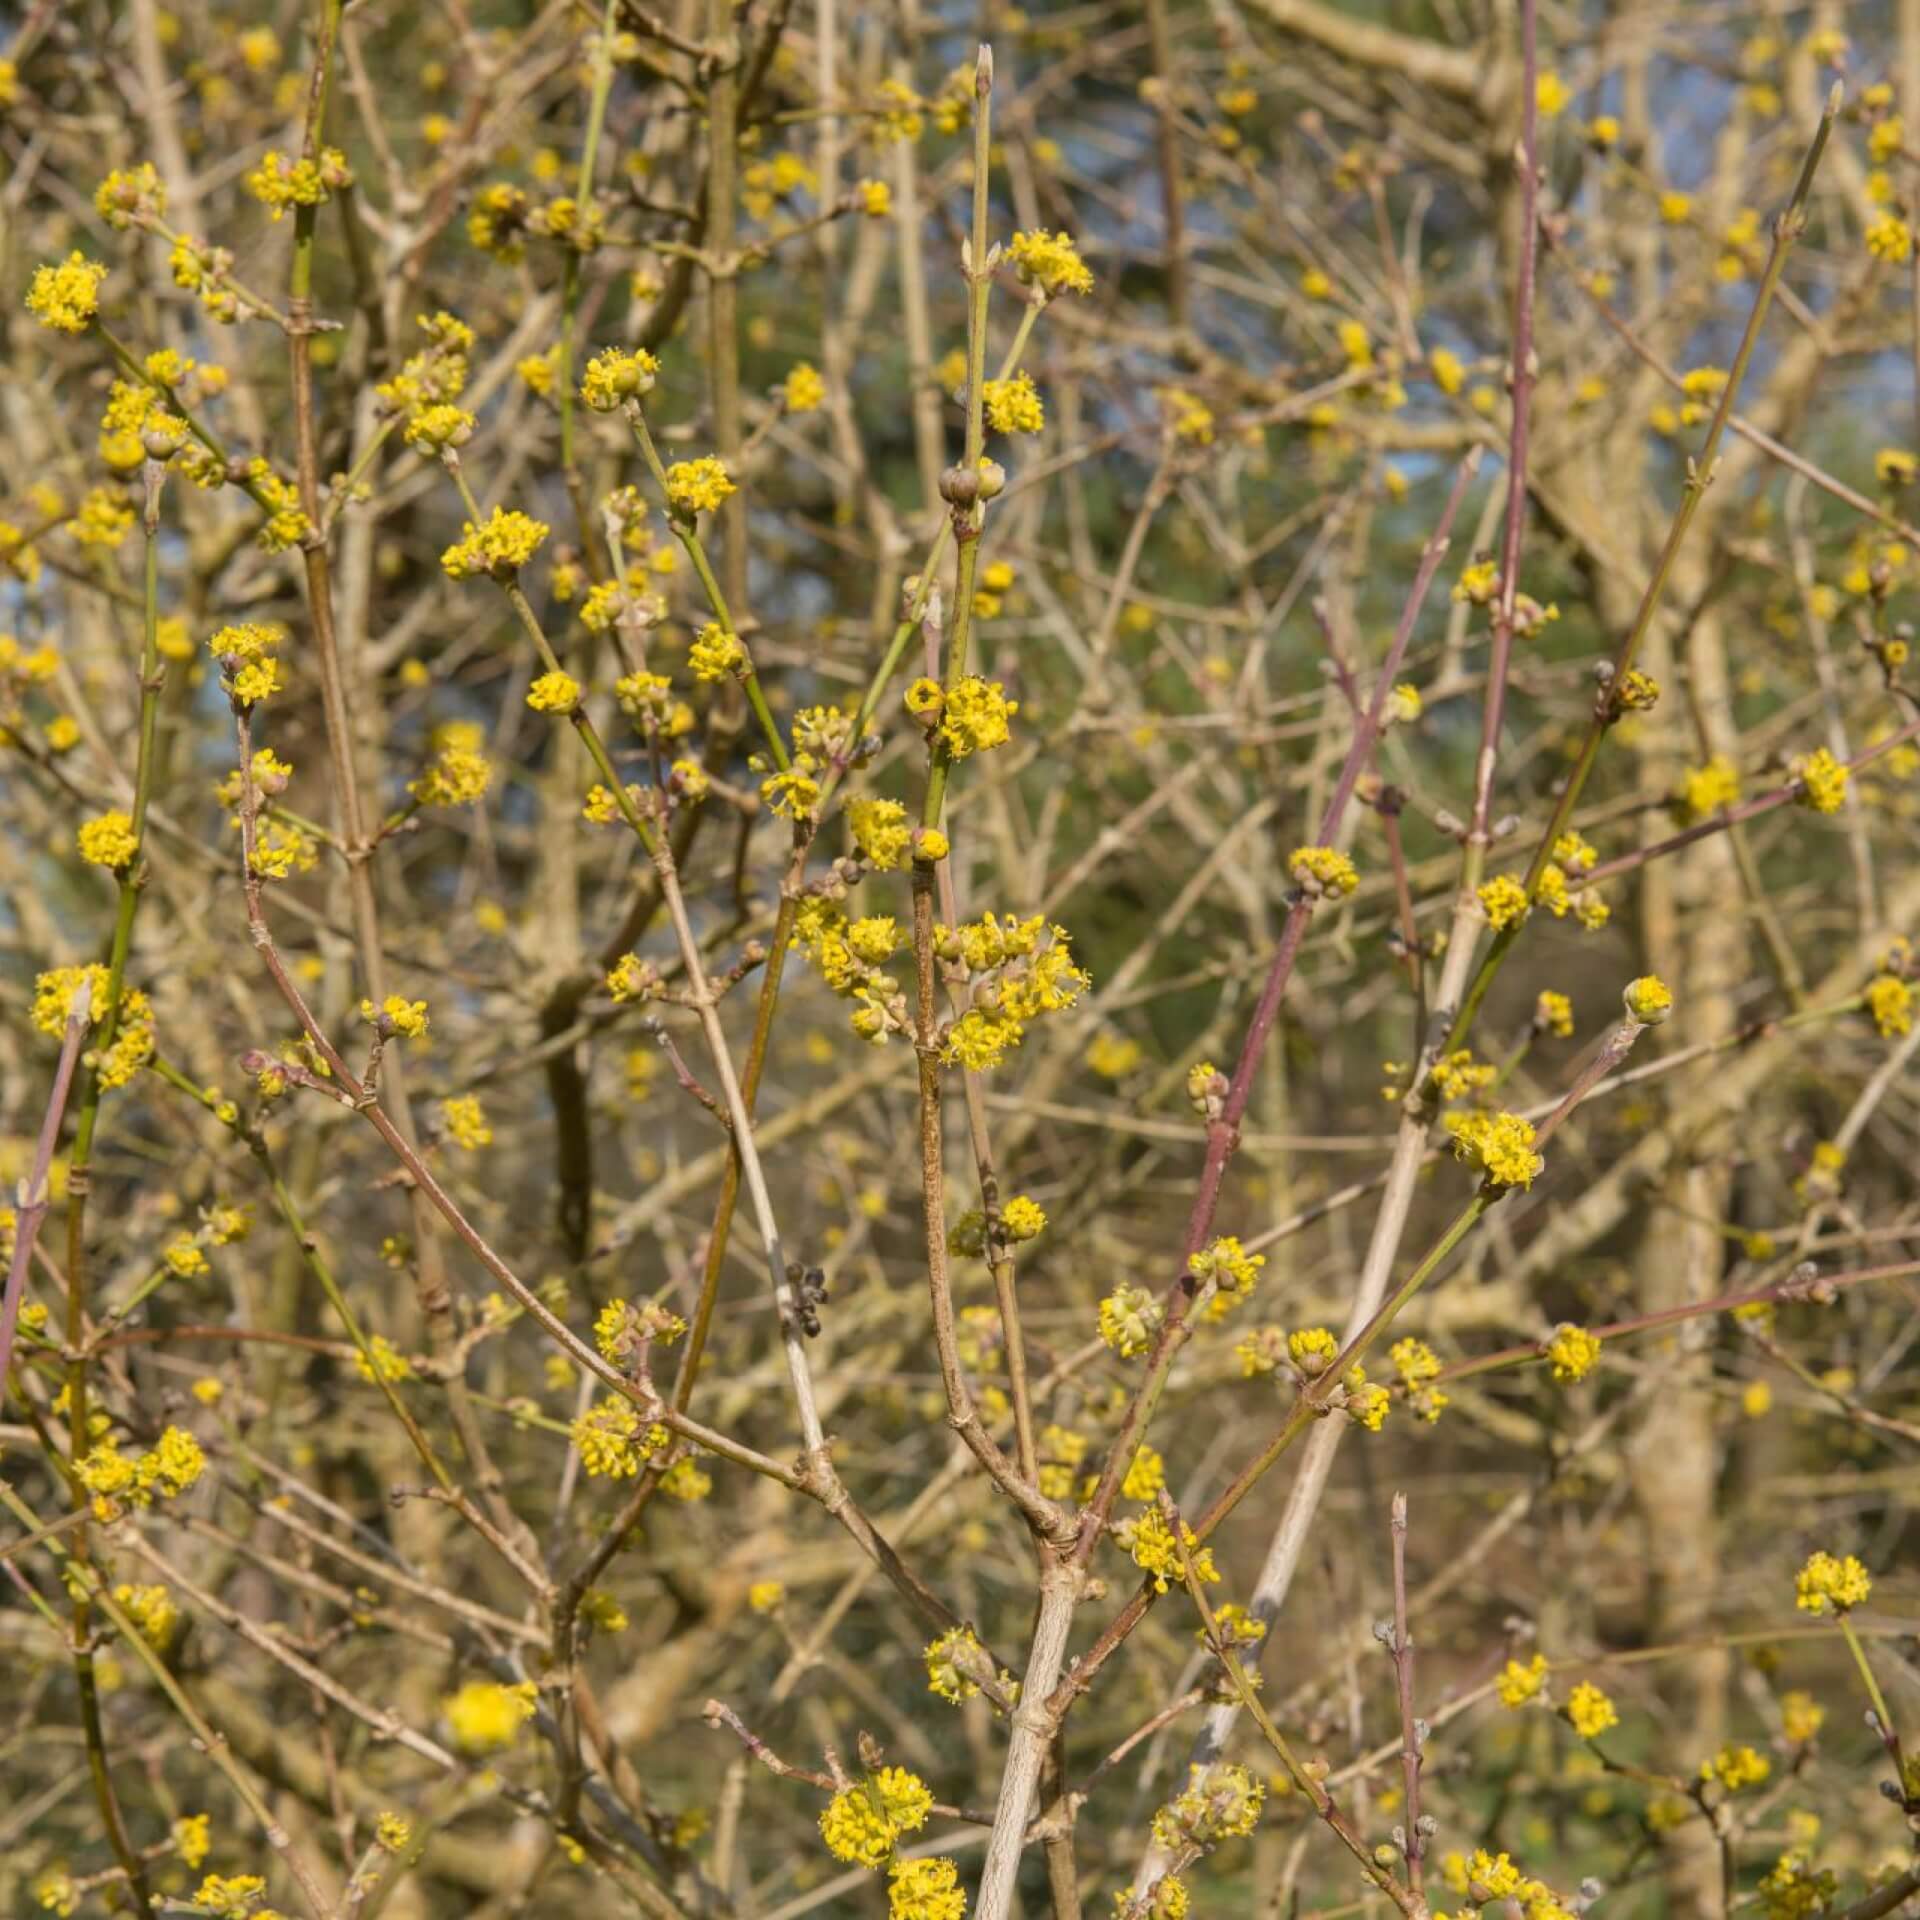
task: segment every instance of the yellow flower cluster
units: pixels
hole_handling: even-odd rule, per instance
[[[967,1897],[958,1884],[956,1864],[947,1857],[896,1859],[890,1870],[889,1893],[889,1920],[964,1920]]]
[[[1516,1709],[1538,1696],[1547,1676],[1547,1662],[1544,1656],[1536,1652],[1525,1665],[1513,1658],[1508,1659],[1495,1681],[1496,1691],[1503,1705],[1510,1709]]]
[[[423,806],[456,806],[476,803],[486,795],[492,778],[492,763],[477,748],[482,737],[479,728],[455,721],[434,731],[433,742],[437,755],[417,779],[409,783],[408,790]]]
[[[399,995],[387,995],[378,1009],[370,999],[362,999],[359,1010],[363,1019],[370,1024],[386,1024],[394,1034],[408,1038],[422,1038],[429,1030],[430,1018],[426,1002],[422,1000],[409,1002]]]
[[[122,1583],[113,1587],[112,1598],[126,1611],[145,1640],[158,1651],[166,1651],[181,1616],[165,1584],[137,1585]]]
[[[1044,425],[1044,405],[1030,376],[1023,369],[1012,379],[985,381],[982,394],[986,418],[994,431],[1004,434],[1039,433]]]
[[[1069,935],[1060,925],[1049,928],[1042,915],[1026,919],[988,914],[957,929],[935,926],[935,947],[943,960],[971,977],[972,1006],[945,1030],[942,1059],[978,1072],[1000,1065],[1006,1051],[1019,1044],[1030,1021],[1071,1007],[1090,983],[1090,976],[1073,964]]]
[[[1164,1318],[1164,1311],[1156,1297],[1146,1288],[1134,1285],[1122,1285],[1099,1302],[1098,1317],[1099,1335],[1110,1349],[1123,1358],[1132,1358],[1147,1351]]]
[[[267,1885],[262,1876],[249,1874],[230,1876],[208,1874],[191,1896],[191,1906],[198,1912],[218,1916],[223,1920],[276,1920],[276,1916],[258,1910],[255,1904]]]
[[[886,1767],[836,1793],[818,1818],[822,1837],[835,1858],[875,1871],[889,1860],[901,1835],[920,1829],[933,1805],[932,1795],[920,1777],[901,1767]]]
[[[76,1463],[75,1473],[92,1497],[93,1512],[101,1520],[110,1520],[129,1507],[147,1508],[155,1498],[172,1499],[193,1487],[205,1469],[205,1457],[195,1437],[183,1429],[169,1425],[153,1448],[133,1457],[122,1454],[112,1436],[101,1441]]]
[[[1445,1124],[1453,1136],[1456,1158],[1482,1172],[1488,1183],[1495,1188],[1528,1187],[1544,1167],[1543,1157],[1533,1152],[1534,1129],[1530,1123],[1513,1113],[1475,1113],[1447,1115]]]
[[[1564,1710],[1567,1718],[1577,1734],[1584,1739],[1591,1739],[1618,1725],[1618,1715],[1613,1703],[1602,1689],[1590,1682],[1581,1682],[1570,1691]]]
[[[1629,1018],[1640,1024],[1649,1026],[1663,1023],[1671,1014],[1674,1002],[1671,990],[1657,976],[1647,975],[1634,978],[1623,991],[1623,1005]]]
[[[108,1012],[109,968],[99,963],[58,968],[37,976],[31,1017],[38,1031],[58,1038],[62,1035],[75,994],[84,979],[90,988],[89,1026],[97,1026]],[[155,1042],[153,1007],[145,992],[123,985],[120,998],[119,1024],[113,1045],[97,1057],[97,1072],[102,1090],[115,1090],[128,1084],[153,1055]]]
[[[1180,1542],[1176,1544],[1170,1525],[1156,1506],[1131,1519],[1117,1529],[1117,1537],[1138,1566],[1148,1574],[1157,1592],[1165,1594],[1174,1580],[1184,1581],[1183,1565],[1190,1565],[1197,1581],[1216,1584],[1221,1577],[1212,1560],[1211,1550],[1200,1546],[1197,1536],[1182,1521]]]
[[[1771,1774],[1771,1762],[1749,1745],[1724,1744],[1711,1759],[1702,1762],[1698,1775],[1703,1782],[1716,1782],[1729,1794],[1763,1783]]]
[[[26,295],[26,305],[43,326],[73,334],[84,333],[97,312],[99,288],[107,273],[106,266],[87,260],[82,253],[74,250],[63,264],[38,266]]]
[[[1740,797],[1740,782],[1738,772],[1731,760],[1723,755],[1714,755],[1701,767],[1687,769],[1674,796],[1675,809],[1687,823],[1696,822],[1736,803]]]
[[[165,189],[152,162],[141,161],[129,169],[114,169],[102,180],[94,196],[94,207],[112,228],[123,232],[137,222],[156,220],[164,213],[166,201]]]
[[[1906,981],[1891,973],[1882,973],[1871,980],[1864,993],[1865,1005],[1881,1037],[1892,1038],[1908,1035],[1912,1028],[1913,991]]]
[[[269,150],[243,180],[248,192],[268,208],[271,219],[278,221],[292,207],[315,207],[324,203],[332,193],[351,185],[354,177],[343,153],[337,148],[323,148],[317,160],[304,158],[290,161],[279,150]]]
[[[1065,232],[1053,233],[1042,229],[1016,232],[1008,244],[1008,252],[1022,281],[1041,290],[1049,298],[1068,292],[1084,295],[1092,292],[1095,279],[1078,254],[1074,240]]]
[[[816,368],[806,361],[794,365],[777,391],[788,413],[799,414],[818,410],[826,399],[827,391],[824,379]]]
[[[1353,893],[1357,887],[1359,878],[1355,865],[1348,856],[1331,847],[1319,846],[1303,846],[1295,849],[1289,857],[1289,872],[1295,883],[1310,897],[1339,898]]]
[[[708,456],[689,461],[676,462],[665,470],[665,488],[670,508],[683,518],[691,518],[700,512],[715,510],[738,489],[723,462],[715,457]]]
[[[1531,911],[1531,903],[1522,884],[1509,875],[1499,875],[1477,888],[1477,897],[1491,927],[1498,933],[1517,927],[1525,921]]]
[[[1250,1834],[1257,1825],[1266,1789],[1242,1764],[1221,1761],[1206,1765],[1191,1765],[1187,1789],[1156,1812],[1151,1826],[1156,1843],[1167,1852],[1179,1853],[1195,1847],[1211,1847],[1226,1839]]]
[[[462,1149],[470,1151],[492,1143],[494,1136],[481,1102],[476,1095],[446,1097],[440,1102],[442,1119],[447,1135]]]
[[[1602,1349],[1602,1339],[1571,1323],[1561,1323],[1543,1350],[1551,1365],[1553,1378],[1561,1383],[1575,1382],[1584,1379],[1597,1363]]]
[[[581,397],[590,408],[604,412],[616,410],[627,400],[638,398],[653,389],[659,368],[657,358],[645,351],[608,348],[591,357],[583,374],[580,389]]]
[[[1828,815],[1838,813],[1845,804],[1850,771],[1826,748],[1822,747],[1794,764],[1799,790],[1796,796],[1799,803],[1813,811]]]
[[[689,647],[689,664],[697,679],[715,683],[743,670],[748,663],[745,649],[737,635],[725,629],[717,622],[707,622]]]
[[[985,1651],[971,1628],[963,1624],[947,1630],[924,1649],[929,1691],[954,1704],[976,1696],[981,1689],[967,1670],[985,1664]]]
[[[1265,1255],[1248,1254],[1237,1237],[1223,1235],[1189,1257],[1188,1272],[1203,1284],[1211,1279],[1216,1289],[1207,1309],[1208,1318],[1216,1320],[1249,1295],[1265,1262]]]
[[[1019,710],[1019,703],[1006,700],[1003,683],[968,674],[942,696],[937,736],[955,760],[1000,747],[1011,739],[1010,720]]]
[[[1796,1604],[1799,1609],[1816,1615],[1830,1611],[1843,1614],[1864,1603],[1871,1595],[1872,1581],[1861,1561],[1850,1554],[1841,1559],[1824,1551],[1813,1552],[1796,1577]]]
[[[665,1426],[654,1422],[642,1433],[640,1416],[632,1405],[623,1399],[605,1399],[596,1404],[571,1424],[570,1436],[587,1474],[615,1478],[636,1476],[642,1464],[665,1449],[671,1438]]]
[[[355,1367],[360,1378],[369,1383],[402,1381],[412,1377],[413,1369],[406,1357],[383,1335],[375,1334],[367,1342],[364,1348],[355,1351]]]
[[[510,1686],[488,1681],[469,1681],[442,1702],[442,1711],[458,1747],[471,1754],[483,1754],[512,1746],[517,1741],[521,1727],[535,1712],[536,1686],[530,1681]]]
[[[139,840],[134,831],[131,817],[123,811],[113,809],[81,823],[75,835],[80,856],[89,863],[115,870],[123,869],[130,865],[139,851]]]
[[[1537,996],[1534,1020],[1537,1028],[1558,1038],[1569,1038],[1573,1031],[1573,1014],[1570,996],[1551,990],[1544,990]]]
[[[846,802],[845,811],[849,829],[860,857],[876,871],[895,871],[906,864],[912,851],[913,834],[904,805],[896,800],[857,795]]]
[[[426,337],[424,346],[404,360],[396,375],[376,387],[376,397],[386,411],[414,415],[455,402],[465,390],[475,336],[472,328],[450,313],[442,309],[430,315],[416,315],[416,325]]]
[[[1395,1342],[1388,1355],[1405,1390],[1410,1410],[1430,1424],[1436,1422],[1450,1401],[1448,1395],[1432,1383],[1442,1370],[1439,1358],[1426,1343],[1410,1335]]]
[[[547,525],[521,512],[496,506],[485,523],[477,528],[471,521],[464,523],[462,539],[442,552],[441,565],[450,578],[463,579],[485,572],[506,579],[530,562],[550,531]]]
[[[582,690],[580,683],[564,671],[555,669],[542,673],[533,680],[525,697],[526,706],[537,711],[565,714],[572,712],[578,704]]]

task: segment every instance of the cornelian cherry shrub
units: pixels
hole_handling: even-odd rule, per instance
[[[0,481],[1,1172],[1,1902],[8,1912],[704,1920],[1663,1915],[1880,1920],[1920,1901],[1916,916],[1920,7],[1251,0],[856,8],[842,0],[28,1],[0,32],[6,470]]]

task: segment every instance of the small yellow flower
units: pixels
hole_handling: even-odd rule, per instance
[[[1544,1350],[1551,1364],[1554,1380],[1562,1382],[1575,1382],[1585,1378],[1598,1361],[1603,1343],[1598,1337],[1571,1323],[1561,1323]]]
[[[77,845],[82,858],[91,863],[116,870],[127,867],[138,853],[139,845],[129,814],[118,810],[111,810],[82,823],[77,832]]]
[[[1321,846],[1302,846],[1294,850],[1289,859],[1289,872],[1295,883],[1310,897],[1339,898],[1353,893],[1360,882],[1357,870],[1349,857],[1333,848]]]
[[[87,260],[84,255],[75,250],[63,264],[38,266],[29,288],[25,305],[48,328],[75,334],[85,332],[97,311],[99,286],[106,276],[107,267]]]
[[[1862,1563],[1852,1555],[1838,1558],[1822,1550],[1811,1555],[1796,1578],[1796,1605],[1800,1609],[1817,1615],[1830,1611],[1843,1614],[1866,1602],[1872,1590],[1871,1579]]]
[[[1908,223],[1897,215],[1883,214],[1871,222],[1866,230],[1865,239],[1868,252],[1875,259],[1888,264],[1902,264],[1911,257],[1913,249],[1913,233]]]
[[[457,1745],[470,1754],[480,1754],[511,1746],[518,1740],[521,1727],[534,1711],[536,1690],[532,1681],[513,1686],[471,1680],[442,1702],[442,1709]]]
[[[1672,991],[1655,975],[1635,977],[1623,991],[1623,1004],[1630,1019],[1647,1026],[1662,1024],[1670,1015],[1674,1005]]]
[[[1093,275],[1080,258],[1073,240],[1064,232],[1053,234],[1043,230],[1015,232],[1007,249],[1021,279],[1042,289],[1049,298],[1067,292],[1085,295],[1093,290]]]
[[[816,368],[806,362],[799,362],[791,369],[778,391],[789,414],[800,414],[817,410],[825,401],[827,392],[825,381]]]
[[[540,675],[532,683],[526,696],[526,704],[535,710],[560,714],[571,713],[578,704],[582,690],[579,682],[562,670],[551,670]]]
[[[1812,811],[1830,815],[1839,812],[1845,804],[1850,771],[1824,746],[1799,761],[1795,769],[1799,784],[1798,801]]]
[[[1563,112],[1574,96],[1556,70],[1549,69],[1539,73],[1536,79],[1536,106],[1539,117],[1551,120]]]
[[[1699,1777],[1704,1782],[1715,1781],[1730,1794],[1760,1784],[1771,1775],[1771,1762],[1750,1746],[1726,1744],[1711,1759],[1700,1764]]]
[[[360,1004],[361,1017],[370,1024],[378,1024],[384,1020],[395,1034],[408,1038],[424,1037],[429,1028],[430,1018],[425,1000],[409,1002],[399,995],[387,995],[378,1010],[370,999],[363,999]]]
[[[1507,1708],[1516,1709],[1537,1696],[1543,1687],[1547,1672],[1547,1662],[1543,1655],[1536,1653],[1524,1667],[1518,1660],[1510,1658],[1496,1679],[1496,1688],[1500,1699]]]
[[[1581,1682],[1571,1690],[1564,1711],[1575,1731],[1584,1739],[1591,1739],[1618,1725],[1618,1715],[1610,1698],[1598,1687],[1590,1682]]]
[[[491,1143],[494,1137],[481,1102],[475,1095],[448,1097],[441,1102],[441,1115],[448,1136],[462,1149],[473,1150]]]
[[[1477,888],[1477,896],[1491,927],[1497,932],[1519,926],[1529,915],[1530,903],[1525,889],[1520,882],[1509,875],[1499,875]]]
[[[1028,374],[1023,369],[1015,377],[1005,380],[990,380],[984,383],[982,393],[986,418],[993,430],[1005,434],[1038,433],[1044,426],[1044,406],[1036,387]]]
[[[738,489],[721,459],[708,456],[691,461],[676,462],[666,470],[666,490],[670,506],[676,513],[689,518],[700,512],[715,510]]]

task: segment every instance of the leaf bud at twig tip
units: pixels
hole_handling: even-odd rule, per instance
[[[993,56],[991,46],[985,42],[979,46],[976,66],[975,85],[977,97],[984,98],[991,92],[993,83]]]
[[[1830,89],[1826,107],[1826,116],[1830,119],[1836,117],[1840,111],[1844,96],[1844,83],[1836,78]]]

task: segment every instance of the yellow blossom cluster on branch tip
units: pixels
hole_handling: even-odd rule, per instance
[[[339,148],[323,148],[316,159],[302,158],[290,161],[279,150],[269,150],[254,169],[245,176],[244,183],[249,193],[267,207],[271,218],[277,221],[291,208],[312,208],[323,204],[333,193],[353,184],[353,173]]]
[[[457,1746],[469,1754],[483,1754],[511,1747],[518,1739],[522,1727],[535,1711],[537,1691],[532,1681],[511,1685],[476,1680],[464,1683],[456,1692],[442,1701],[442,1711]]]
[[[1494,1188],[1528,1187],[1544,1166],[1544,1158],[1533,1151],[1534,1130],[1531,1124],[1513,1113],[1474,1113],[1446,1115],[1445,1125],[1453,1136],[1456,1158],[1478,1169]]]
[[[1670,1017],[1674,1004],[1672,992],[1656,975],[1639,976],[1629,982],[1622,994],[1623,1005],[1629,1018],[1643,1026],[1660,1025]]]
[[[1834,1613],[1843,1614],[1864,1603],[1871,1595],[1872,1581],[1861,1561],[1853,1555],[1837,1557],[1821,1549],[1809,1557],[1796,1577],[1796,1605],[1800,1610],[1815,1614]]]
[[[924,1656],[928,1674],[928,1691],[952,1703],[957,1704],[980,1694],[980,1687],[968,1670],[985,1663],[985,1650],[971,1628],[963,1624],[949,1629],[926,1646]]]
[[[1563,1711],[1577,1734],[1584,1739],[1592,1739],[1618,1725],[1618,1715],[1613,1703],[1604,1691],[1591,1682],[1581,1682],[1570,1691]]]
[[[1223,1236],[1215,1239],[1205,1248],[1192,1253],[1187,1262],[1189,1273],[1202,1284],[1212,1281],[1214,1290],[1206,1310],[1208,1319],[1217,1320],[1249,1294],[1266,1262],[1264,1255],[1248,1254],[1237,1237]]]
[[[1702,767],[1687,769],[1674,796],[1675,809],[1687,823],[1697,821],[1738,802],[1741,790],[1738,771],[1725,755],[1714,755]]]
[[[1602,1349],[1602,1339],[1571,1323],[1561,1323],[1542,1351],[1551,1364],[1553,1378],[1560,1382],[1576,1382],[1585,1378],[1597,1363]]]
[[[982,389],[985,417],[994,431],[1004,434],[1028,434],[1041,432],[1045,422],[1043,402],[1031,378],[1024,369],[1010,379],[985,381]]]
[[[1431,1347],[1416,1337],[1407,1336],[1394,1343],[1388,1355],[1406,1395],[1409,1410],[1429,1424],[1436,1423],[1451,1398],[1434,1383],[1441,1370],[1441,1363]]]
[[[1772,1774],[1771,1762],[1749,1745],[1725,1744],[1711,1758],[1701,1763],[1698,1775],[1703,1782],[1717,1782],[1727,1793],[1735,1793],[1764,1782]]]
[[[120,1583],[113,1588],[112,1597],[128,1614],[144,1639],[158,1651],[166,1651],[181,1616],[167,1587],[161,1584],[143,1585]]]
[[[966,1910],[966,1894],[958,1883],[956,1864],[947,1857],[895,1859],[889,1871],[889,1920],[962,1920]]]
[[[1541,991],[1536,1000],[1534,1021],[1537,1028],[1557,1038],[1570,1038],[1574,1030],[1572,1004],[1568,995],[1550,989]]]
[[[665,470],[665,489],[670,508],[682,517],[690,518],[700,512],[715,510],[738,489],[722,459],[708,456],[689,461],[676,462]]]
[[[139,843],[130,816],[121,810],[113,809],[81,823],[76,834],[77,847],[82,858],[89,863],[116,870],[129,866],[139,851]]]
[[[364,1020],[373,1025],[386,1024],[393,1033],[406,1038],[423,1038],[429,1030],[430,1018],[425,1000],[407,1001],[403,996],[387,994],[378,1009],[370,999],[362,999],[359,1010]]]
[[[579,393],[587,406],[596,411],[613,412],[628,400],[642,397],[654,387],[660,363],[647,351],[607,348],[592,356],[583,372]]]
[[[107,273],[107,268],[74,250],[63,263],[37,267],[26,297],[26,305],[43,326],[73,334],[85,332],[98,310],[98,290]]]
[[[111,1435],[100,1441],[75,1464],[75,1475],[91,1495],[94,1515],[105,1522],[130,1508],[146,1508],[156,1498],[172,1499],[187,1491],[198,1481],[205,1467],[205,1455],[192,1433],[171,1425],[165,1429],[154,1447],[135,1456],[124,1455]]]
[[[1063,231],[1056,234],[1041,230],[1015,232],[1006,248],[1021,280],[1042,290],[1049,298],[1067,292],[1083,295],[1092,292],[1095,278],[1080,258],[1074,240]]]
[[[562,670],[554,669],[542,673],[533,680],[525,697],[525,704],[533,710],[563,715],[571,713],[579,703],[582,690],[580,683]]]
[[[436,757],[416,779],[409,783],[408,790],[423,806],[445,807],[474,804],[486,796],[494,770],[488,758],[478,750],[479,729],[471,730],[471,744],[465,731],[457,738],[450,737],[451,728],[435,731]]]
[[[361,1379],[369,1383],[384,1382],[393,1383],[411,1378],[413,1374],[411,1363],[385,1336],[376,1333],[368,1339],[363,1347],[357,1348],[354,1357],[356,1370]]]
[[[1257,1825],[1267,1789],[1239,1763],[1217,1761],[1209,1765],[1191,1764],[1188,1784],[1182,1793],[1156,1811],[1151,1825],[1155,1841],[1164,1851],[1181,1854],[1192,1848],[1211,1848],[1223,1840],[1250,1834]]]
[[[272,1920],[256,1907],[257,1898],[265,1892],[266,1882],[262,1876],[250,1874],[227,1876],[207,1874],[191,1896],[191,1906],[196,1911],[221,1917],[221,1920]]]
[[[1190,1565],[1195,1578],[1203,1584],[1217,1583],[1221,1577],[1214,1564],[1210,1549],[1201,1546],[1191,1528],[1182,1523],[1180,1543],[1176,1544],[1171,1528],[1160,1508],[1153,1507],[1121,1524],[1115,1535],[1137,1565],[1148,1575],[1157,1592],[1165,1594],[1174,1582],[1184,1582],[1183,1565]]]
[[[476,1095],[446,1097],[440,1104],[441,1118],[447,1136],[460,1148],[471,1151],[492,1143],[494,1135],[481,1102]]]
[[[1340,1343],[1332,1331],[1323,1325],[1295,1330],[1287,1336],[1286,1345],[1288,1357],[1299,1372],[1309,1378],[1319,1377],[1340,1356]]]
[[[617,1478],[637,1476],[641,1465],[664,1450],[670,1442],[670,1430],[657,1422],[644,1426],[636,1409],[624,1399],[608,1398],[590,1408],[571,1423],[570,1436],[587,1475]]]
[[[1882,973],[1871,980],[1864,992],[1864,1004],[1880,1035],[1886,1038],[1904,1037],[1912,1030],[1913,989],[1905,980],[1891,973]]]
[[[1358,871],[1350,858],[1336,849],[1324,846],[1300,846],[1289,857],[1288,870],[1296,885],[1311,898],[1339,898],[1353,893],[1359,884]]]
[[[1477,888],[1477,897],[1489,924],[1497,932],[1503,932],[1521,925],[1529,915],[1530,903],[1525,888],[1510,875],[1499,875]]]
[[[717,622],[707,622],[689,647],[688,663],[695,676],[702,681],[716,682],[745,669],[748,663],[745,649],[737,635],[725,629]]]
[[[1019,710],[1019,703],[1006,699],[1003,684],[977,675],[966,675],[942,695],[936,738],[955,760],[1005,745],[1011,739],[1010,720]]]
[[[827,396],[826,384],[818,369],[808,362],[799,362],[793,366],[777,390],[780,399],[788,414],[801,414],[819,410]]]
[[[1122,1358],[1131,1358],[1147,1352],[1164,1318],[1164,1308],[1147,1288],[1134,1285],[1123,1285],[1100,1301],[1098,1312],[1099,1335],[1106,1345]]]
[[[901,1767],[883,1767],[864,1779],[837,1792],[819,1816],[820,1832],[830,1852],[839,1860],[876,1871],[890,1860],[900,1837],[923,1826],[934,1800],[922,1779]]]
[[[1544,1656],[1536,1652],[1524,1666],[1518,1659],[1509,1658],[1495,1680],[1496,1691],[1503,1705],[1510,1709],[1516,1709],[1538,1696],[1542,1690],[1547,1674],[1547,1662]]]
[[[484,573],[508,579],[531,561],[550,531],[547,525],[517,510],[496,506],[485,523],[464,522],[462,539],[443,550],[441,565],[450,578],[463,579]]]
[[[1850,770],[1823,746],[1797,761],[1794,770],[1798,785],[1797,802],[1813,812],[1829,815],[1838,813],[1845,804]]]

